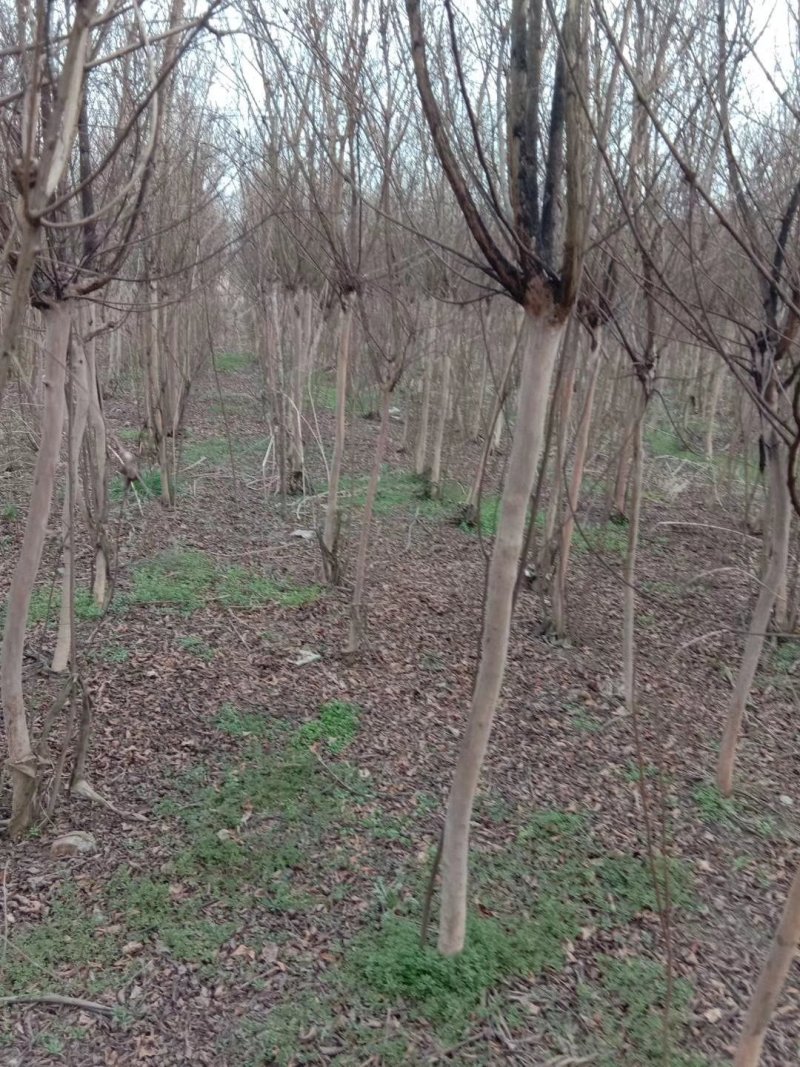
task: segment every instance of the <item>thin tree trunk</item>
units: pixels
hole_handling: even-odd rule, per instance
[[[771,432],[768,447],[769,492],[768,527],[763,533],[768,542],[767,562],[745,644],[744,652],[735,683],[722,740],[717,770],[717,784],[723,795],[729,795],[733,788],[733,776],[737,745],[745,710],[760,659],[773,608],[785,580],[788,558],[791,511],[787,483],[787,462],[786,449],[779,441],[775,433]]]
[[[567,442],[575,384],[577,365],[577,344],[576,329],[574,325],[567,330],[560,382],[557,386],[557,395],[554,399],[558,419],[555,454],[553,462],[553,471],[542,539],[536,572],[543,579],[550,573],[555,549],[555,529],[562,502],[562,487],[564,479],[564,467],[567,451]]]
[[[522,341],[524,321],[524,314],[515,324],[514,335],[497,389],[493,404],[491,416],[486,432],[481,455],[464,509],[464,520],[469,523],[477,522],[477,503],[489,457],[493,448],[496,424],[502,414],[509,390],[517,354]],[[486,359],[488,365],[488,353]]]
[[[713,461],[714,451],[714,435],[717,409],[723,382],[723,375],[721,367],[716,367],[712,373],[712,378],[707,397],[707,402],[705,416],[705,431],[704,450],[705,458],[709,463]]]
[[[463,738],[448,800],[441,859],[442,873],[441,908],[438,945],[441,953],[450,957],[463,949],[466,925],[469,842],[472,809],[503,680],[509,643],[513,600],[519,560],[523,544],[526,514],[543,440],[550,385],[564,324],[527,312],[523,329],[525,338],[517,420],[502,495],[500,518],[489,567],[479,661],[467,727]]]
[[[77,329],[72,331],[71,351],[67,392],[71,402],[68,459],[62,517],[63,561],[63,577],[58,629],[51,669],[55,673],[63,673],[68,668],[72,643],[72,629],[73,607],[69,591],[74,587],[75,515],[72,497],[75,493],[68,486],[78,487],[78,461],[83,444],[88,418],[89,399],[88,394],[88,370],[83,342]]]
[[[85,345],[87,372],[89,428],[91,432],[91,456],[87,465],[90,473],[93,508],[92,521],[95,538],[95,561],[93,591],[94,600],[98,607],[105,608],[108,594],[108,581],[111,571],[112,562],[106,534],[108,513],[107,446],[106,427],[99,381],[97,373],[96,340],[92,337]]]
[[[800,865],[797,866],[781,918],[766,961],[754,989],[735,1054],[734,1067],[758,1067],[765,1035],[789,971],[795,957],[800,936]]]
[[[626,502],[627,498],[633,445],[632,435],[634,431],[632,424],[625,424],[624,429],[624,435],[619,454],[614,485],[611,515],[613,519],[618,520],[626,518]]]
[[[348,640],[345,650],[346,654],[354,654],[360,649],[366,630],[367,621],[364,600],[370,530],[381,470],[389,434],[389,410],[391,393],[385,386],[382,390],[380,410],[380,427],[366,497],[357,556],[354,590],[351,606]]]
[[[70,781],[70,791],[75,792],[80,792],[80,787],[88,785],[86,770],[92,723],[92,708],[88,693],[84,690],[82,694],[82,703],[78,726],[78,733],[75,748],[75,753]]]
[[[352,328],[354,293],[345,294],[337,356],[335,430],[333,454],[328,490],[328,497],[323,534],[323,566],[327,580],[332,584],[337,584],[340,576],[340,569],[337,552],[340,523],[340,516],[338,508],[338,497],[346,439],[346,413],[348,369]]]
[[[473,409],[473,415],[470,428],[470,438],[473,442],[479,440],[481,428],[488,373],[488,353],[484,352],[481,364],[481,373],[477,396]],[[491,316],[487,314],[487,333],[489,332],[490,326]]]
[[[490,451],[493,455],[501,451],[502,442],[507,423],[505,402],[498,407],[491,439]],[[506,400],[510,394],[511,390],[508,390]]]
[[[12,837],[18,837],[30,826],[34,818],[38,777],[36,759],[32,749],[25,709],[22,673],[25,633],[31,596],[41,560],[51,506],[65,413],[65,374],[71,322],[69,304],[59,302],[42,313],[45,323],[44,403],[41,432],[31,497],[22,545],[10,588],[0,661],[0,683],[8,750],[8,764],[12,785],[12,813],[9,831]]]
[[[560,636],[565,636],[567,629],[566,596],[566,583],[570,559],[576,512],[578,506],[588,447],[594,401],[600,366],[600,351],[597,341],[593,338],[591,353],[593,360],[587,390],[577,432],[573,467],[567,495],[567,510],[561,527],[557,566],[552,595],[552,615],[554,630]]]
[[[305,490],[305,479],[303,425],[304,392],[303,385],[306,355],[304,343],[302,310],[299,293],[294,293],[292,311],[294,319],[294,362],[289,376],[290,386],[289,398],[288,473],[288,490],[291,495],[303,494]]]
[[[644,403],[641,397],[632,427],[631,458],[631,496],[630,523],[628,531],[628,546],[624,570],[623,639],[623,682],[627,711],[632,715],[635,709],[635,614],[636,596],[635,577],[641,509],[642,489]]]
[[[433,325],[431,338],[429,344],[425,346],[423,356],[424,363],[423,374],[423,387],[421,404],[420,419],[415,447],[414,472],[419,477],[425,475],[430,415],[430,407],[434,362],[435,325]]]
[[[452,361],[448,350],[443,357],[441,389],[439,399],[439,410],[431,462],[430,479],[431,496],[435,499],[439,499],[442,494],[442,455],[448,416],[448,407],[450,396],[450,385]]]

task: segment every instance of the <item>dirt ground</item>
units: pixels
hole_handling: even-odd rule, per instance
[[[294,502],[284,514],[265,490],[265,434],[255,373],[244,364],[223,374],[237,475],[232,478],[222,411],[210,383],[194,398],[177,507],[171,513],[145,494],[126,498],[118,532],[120,568],[113,608],[103,621],[84,619],[81,672],[95,712],[90,779],[117,812],[74,798],[62,803],[54,821],[20,844],[1,843],[0,994],[67,994],[109,1009],[14,1003],[0,1016],[1,1065],[256,1064],[593,1064],[636,1067],[664,1062],[662,1020],[667,1007],[670,1063],[702,1067],[727,1061],[797,859],[798,770],[794,647],[781,644],[764,657],[741,749],[736,797],[725,801],[713,789],[713,763],[751,599],[760,540],[741,531],[740,510],[706,466],[667,455],[650,457],[639,574],[640,753],[621,699],[622,527],[598,527],[595,508],[582,516],[590,548],[577,535],[569,593],[572,637],[566,644],[542,636],[542,602],[528,589],[518,602],[505,687],[475,817],[472,954],[450,970],[412,943],[474,671],[485,568],[484,540],[411,491],[396,422],[370,552],[368,642],[358,658],[343,657],[350,586],[323,590],[316,541],[295,534],[314,527],[319,501]],[[800,992],[793,972],[766,1044],[765,1065],[800,1064]],[[39,620],[31,630],[28,661],[32,708],[40,715],[64,683],[43,669],[55,635]],[[6,590],[23,519],[17,474],[3,475],[1,583]],[[356,415],[351,421],[347,471],[363,477],[372,457],[378,426]],[[92,832],[98,848],[83,858],[52,860],[49,843],[67,828]],[[468,482],[480,446],[456,443],[447,457],[453,489]],[[649,841],[670,855],[667,909],[654,900]],[[363,481],[352,481],[346,533],[353,556]],[[108,416],[116,428],[136,428],[135,416],[112,396]],[[329,441],[331,413],[317,412],[322,438]],[[308,452],[319,484],[325,479],[312,441]],[[58,534],[55,508],[48,548],[51,565]],[[639,784],[640,754],[649,803],[643,811]]]

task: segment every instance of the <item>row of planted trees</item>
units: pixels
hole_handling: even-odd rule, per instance
[[[304,494],[317,500],[321,566],[328,582],[353,581],[347,652],[357,654],[366,636],[371,520],[393,417],[401,417],[407,461],[435,498],[445,492],[448,455],[465,439],[481,443],[474,476],[463,490],[463,520],[477,523],[486,478],[503,476],[499,520],[490,553],[478,668],[444,823],[439,951],[450,956],[464,948],[471,811],[503,683],[515,601],[525,572],[534,572],[546,627],[568,634],[571,547],[585,497],[585,471],[602,469],[609,488],[604,511],[628,527],[622,667],[629,710],[636,714],[635,594],[645,421],[658,415],[684,449],[712,462],[721,447],[747,473],[739,520],[752,524],[754,492],[763,471],[763,566],[716,768],[720,789],[729,794],[742,719],[768,631],[789,632],[795,612],[789,563],[800,406],[797,237],[800,82],[765,65],[749,5],[718,0],[715,11],[671,1],[648,9],[629,0],[608,12],[599,1],[479,3],[470,21],[450,0],[430,12],[407,0],[405,17],[389,2],[305,2],[277,17],[254,2],[189,12],[180,0],[157,12],[82,0],[66,13],[23,7],[5,27],[2,232],[6,281],[0,347],[0,403],[30,427],[36,456],[25,529],[8,596],[0,671],[12,804],[9,831],[16,836],[57,803],[63,780],[86,796],[90,701],[81,684],[75,624],[76,537],[89,536],[94,560],[91,594],[103,611],[113,591],[116,548],[107,484],[112,466],[135,484],[136,464],[105,419],[104,393],[120,381],[138,390],[143,440],[151,448],[164,505],[173,506],[191,389],[230,335],[246,338],[262,371],[274,499]],[[52,668],[67,679],[49,714],[35,722],[26,707],[22,673],[28,608],[45,551],[48,519],[60,481],[60,620]],[[348,402],[367,393],[379,427],[357,544],[343,537],[342,494],[348,456]],[[800,920],[795,884],[771,959],[756,991],[737,1062],[755,1064]],[[308,448],[324,450],[314,402],[320,378],[336,385],[325,487],[315,484]],[[44,757],[59,712],[63,742],[55,761]],[[747,99],[747,78],[759,83],[758,99]]]

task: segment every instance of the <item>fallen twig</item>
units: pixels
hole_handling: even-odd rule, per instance
[[[77,1008],[109,1016],[114,1014],[115,1008],[111,1006],[92,1001],[55,994],[24,994],[14,996],[0,997],[0,1007],[26,1003],[64,1006]]]

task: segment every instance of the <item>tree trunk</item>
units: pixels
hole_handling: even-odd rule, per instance
[[[421,404],[420,419],[415,447],[414,472],[419,478],[425,474],[430,413],[430,404],[434,363],[435,324],[432,328],[430,343],[424,349],[423,387]]]
[[[508,349],[508,353],[500,380],[497,386],[490,419],[485,434],[481,455],[465,506],[465,521],[474,523],[478,521],[477,508],[478,498],[483,482],[486,466],[493,447],[496,424],[501,416],[508,396],[517,355],[522,341],[524,321],[524,314],[515,324],[513,339]],[[488,365],[488,353],[485,360]]]
[[[525,339],[517,419],[502,495],[500,517],[489,566],[479,660],[469,715],[448,800],[441,859],[442,875],[441,910],[438,945],[441,953],[450,957],[463,949],[466,923],[469,840],[472,808],[504,676],[510,633],[514,589],[525,530],[526,513],[542,445],[551,379],[565,323],[526,312],[524,329]]]
[[[613,519],[620,520],[626,518],[626,507],[633,441],[632,437],[634,430],[633,425],[625,423],[624,434],[619,454],[614,485],[611,515]]]
[[[344,299],[337,356],[336,389],[335,431],[332,463],[328,491],[328,497],[323,534],[323,567],[326,579],[333,585],[338,584],[340,573],[338,554],[338,543],[340,524],[340,516],[338,508],[338,495],[344,456],[346,433],[346,413],[348,369],[352,328],[354,293],[346,293]]]
[[[86,486],[85,499],[91,494],[92,502],[91,522],[95,539],[95,560],[93,590],[94,601],[101,609],[105,608],[108,594],[108,580],[110,576],[113,556],[107,537],[106,528],[108,517],[107,441],[101,389],[97,373],[96,341],[91,337],[85,345],[88,394],[88,419],[91,436],[89,459],[87,465],[91,486]],[[90,329],[93,320],[88,315],[87,323]]]
[[[478,441],[480,437],[481,428],[483,420],[484,398],[485,399],[489,360],[488,353],[484,353],[481,363],[480,379],[476,397],[474,404],[469,436],[472,441]],[[491,317],[487,315],[487,334],[489,334]]]
[[[769,489],[768,527],[763,533],[768,542],[767,563],[751,620],[743,655],[732,696],[722,740],[717,770],[717,781],[720,791],[727,796],[732,792],[736,749],[746,705],[760,659],[773,608],[785,580],[788,558],[791,510],[787,485],[787,458],[785,446],[781,444],[773,430],[767,449]]]
[[[715,367],[712,376],[710,387],[708,392],[705,416],[705,429],[704,452],[706,460],[711,464],[714,454],[714,434],[717,409],[724,377],[721,367]]]
[[[289,375],[290,387],[289,395],[288,442],[288,490],[291,495],[303,494],[305,490],[305,480],[303,416],[305,393],[303,385],[306,359],[307,355],[304,344],[303,318],[300,297],[296,292],[293,298],[292,312],[294,319],[294,361]]]
[[[74,497],[78,482],[78,462],[87,426],[89,402],[88,391],[88,370],[84,347],[78,330],[73,330],[70,357],[67,405],[71,405],[69,432],[68,459],[62,517],[63,565],[62,588],[58,630],[51,669],[55,673],[62,673],[67,670],[72,644],[72,628],[73,608],[70,591],[73,587],[73,574],[75,551],[75,520]]]
[[[349,633],[345,653],[353,654],[359,651],[365,634],[367,621],[364,600],[366,582],[367,560],[371,523],[389,431],[389,410],[391,393],[385,386],[382,390],[380,413],[380,428],[366,496],[357,556],[354,590],[350,613]]]
[[[43,312],[45,323],[44,402],[40,439],[30,503],[21,549],[11,582],[0,662],[0,684],[8,749],[8,764],[12,785],[12,813],[9,831],[12,837],[18,837],[30,826],[34,818],[38,776],[36,759],[32,749],[24,702],[22,673],[25,633],[30,600],[41,560],[50,512],[65,412],[65,370],[70,331],[70,309],[67,303],[58,303]]]
[[[626,707],[630,715],[634,715],[636,703],[635,678],[635,651],[636,561],[638,549],[642,493],[643,451],[644,397],[638,400],[638,408],[632,428],[631,493],[630,523],[628,531],[628,546],[624,569],[623,648],[623,678]]]
[[[560,381],[557,385],[557,393],[554,399],[557,415],[557,425],[555,455],[553,461],[553,471],[542,539],[535,573],[543,579],[550,574],[556,545],[556,521],[561,509],[568,434],[574,393],[577,364],[577,332],[573,324],[567,331]]]
[[[561,527],[557,566],[552,595],[552,619],[555,632],[562,637],[566,635],[567,627],[566,598],[566,583],[571,553],[572,540],[575,524],[575,516],[579,500],[587,453],[594,401],[600,365],[600,351],[597,341],[593,337],[591,353],[593,360],[585,399],[577,432],[573,468],[567,495],[567,510]]]
[[[448,416],[448,408],[450,396],[451,362],[450,353],[446,352],[443,358],[441,389],[439,399],[439,410],[430,469],[430,481],[431,495],[435,500],[442,497],[442,455]]]
[[[800,939],[800,864],[796,870],[786,901],[780,922],[767,958],[753,993],[735,1054],[734,1067],[757,1067],[766,1032],[790,968],[794,959]]]

